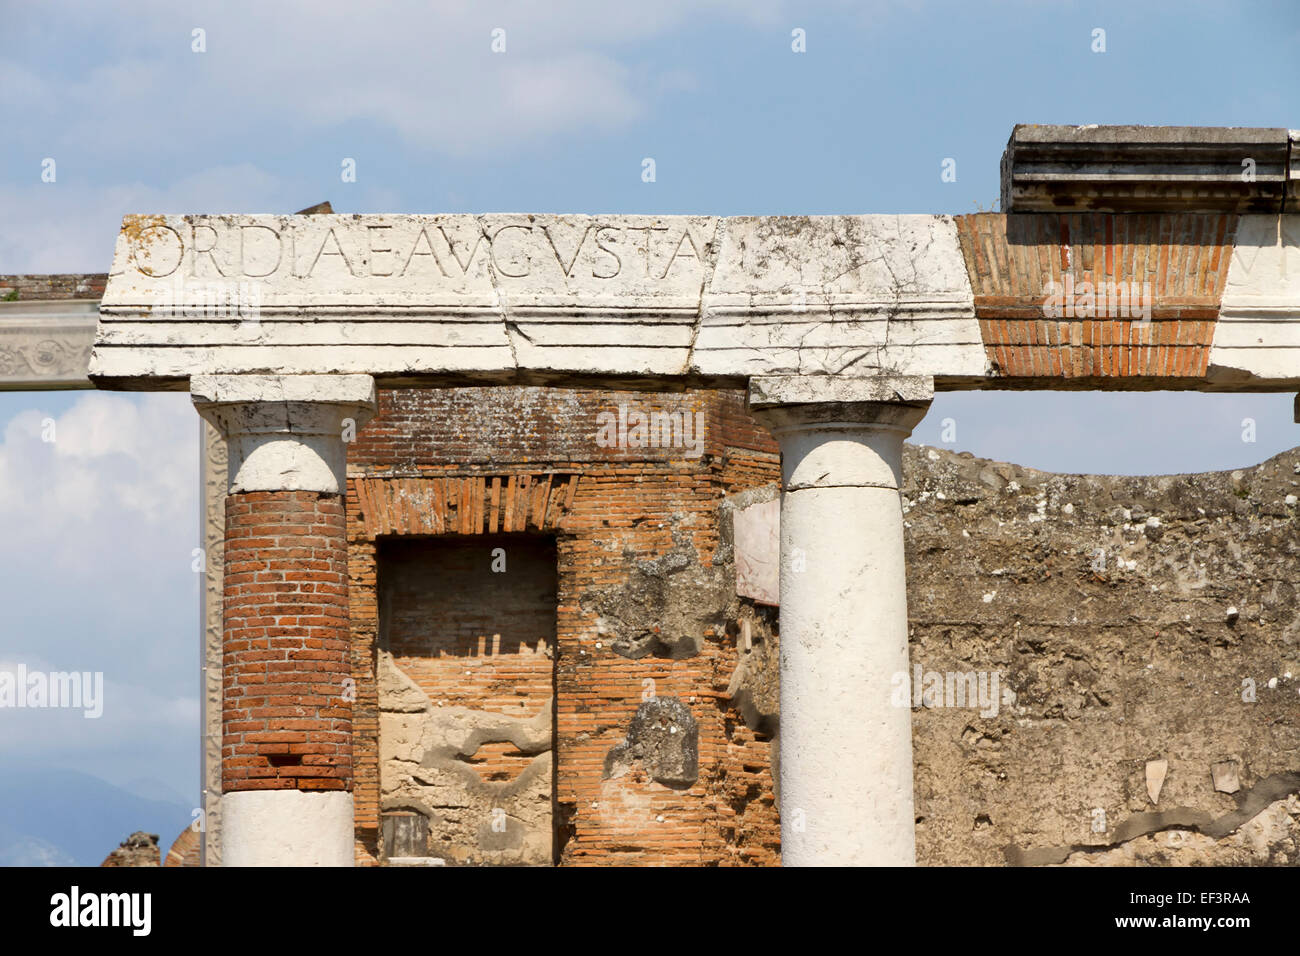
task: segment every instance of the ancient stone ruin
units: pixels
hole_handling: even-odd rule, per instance
[[[124,867],[157,867],[161,865],[160,852],[157,835],[137,831],[124,840],[104,861],[100,866],[109,868]]]
[[[1294,134],[1283,130],[1017,126],[1003,160],[1003,212],[961,216],[703,217],[500,215],[128,216],[93,320],[102,277],[9,277],[20,298],[0,307],[0,380],[6,386],[188,391],[206,423],[205,831],[175,855],[234,865],[1294,864],[1300,861],[1300,610],[1296,598],[1300,459],[1294,451],[1231,474],[1129,478],[1049,474],[904,442],[938,391],[967,389],[1300,390],[1300,233]]]

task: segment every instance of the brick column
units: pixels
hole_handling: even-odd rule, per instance
[[[899,492],[903,441],[928,410],[934,387],[930,378],[837,378],[812,376],[756,378],[750,382],[749,405],[781,445],[783,482],[780,541],[780,801],[783,865],[915,865],[911,707],[893,705],[894,674],[908,672],[908,627],[902,515]]]
[[[224,435],[229,446],[228,493],[225,504],[222,748],[222,865],[353,865],[353,829],[350,654],[344,502],[346,442],[375,413],[374,381],[367,375],[263,376],[193,376],[190,389],[197,411]]]

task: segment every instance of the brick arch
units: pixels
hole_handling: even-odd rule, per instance
[[[370,538],[391,534],[473,534],[522,531],[555,531],[572,506],[579,479],[578,474],[545,472],[536,474],[516,474],[426,478],[352,478],[364,533]]]
[[[201,832],[191,825],[187,827],[176,837],[167,853],[162,865],[166,867],[196,867],[200,866],[201,848]]]

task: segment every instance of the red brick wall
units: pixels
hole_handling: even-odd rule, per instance
[[[549,509],[542,524],[556,535],[558,574],[555,657],[557,798],[565,864],[771,864],[779,861],[779,827],[774,804],[768,739],[747,728],[725,694],[738,659],[735,621],[701,629],[699,654],[679,660],[651,657],[632,660],[613,651],[593,597],[626,586],[638,565],[686,547],[695,572],[726,583],[730,568],[712,569],[720,538],[719,509],[725,494],[779,481],[779,458],[770,436],[745,413],[743,392],[647,393],[506,387],[435,390],[380,390],[380,413],[349,450],[348,519],[354,674],[358,682],[355,732],[358,862],[373,862],[378,823],[377,698],[374,683],[375,646],[378,635],[377,549],[387,546],[387,536],[464,529],[487,538],[493,481],[502,489],[520,476],[548,473],[579,476],[572,497],[560,510]],[[687,789],[670,789],[637,772],[604,780],[605,754],[621,742],[651,680],[658,696],[675,696],[690,708],[699,728],[699,779]],[[688,459],[677,449],[601,449],[594,440],[597,414],[620,404],[705,413],[705,455]],[[670,598],[673,608],[686,608],[699,597],[687,586]],[[497,701],[491,690],[469,696],[474,683],[460,689],[462,700]],[[438,512],[438,518],[393,514],[401,500],[418,513]],[[439,483],[436,495],[413,478],[456,477]],[[374,490],[380,479],[394,489],[387,495]],[[474,516],[466,526],[459,521],[465,507]],[[732,595],[731,614],[743,607]]]
[[[779,446],[769,433],[748,411],[745,392],[741,390],[726,390],[709,393],[710,399],[706,405],[709,415],[710,453],[750,459],[756,457],[767,461],[772,455],[779,455]]]
[[[201,832],[191,826],[183,830],[172,844],[161,864],[165,867],[199,867],[202,853],[201,840]]]
[[[531,718],[549,704],[554,692],[554,650],[556,626],[556,554],[553,540],[532,535],[500,535],[466,538],[455,536],[385,541],[379,551],[379,564],[385,620],[383,644],[394,657],[394,663],[437,704],[498,712],[514,718]],[[468,762],[485,780],[514,779],[532,760],[507,743],[484,744]],[[504,572],[492,571],[495,548],[504,551]]]
[[[584,592],[625,582],[638,562],[652,560],[675,548],[674,534],[687,541],[707,568],[718,546],[716,509],[721,497],[717,474],[619,468],[583,479],[560,545],[561,597],[558,632],[560,651],[557,669],[558,802],[571,831],[562,862],[583,865],[701,865],[744,862],[727,830],[733,812],[720,784],[729,766],[744,763],[728,733],[728,722],[739,725],[724,696],[736,659],[735,636],[724,631],[705,631],[699,656],[676,660],[647,657],[632,661],[614,652],[594,610],[582,602]],[[691,709],[699,731],[699,779],[687,790],[674,790],[655,783],[638,771],[613,781],[602,778],[606,753],[623,740],[627,727],[649,688],[659,697],[676,697]],[[768,777],[766,792],[770,800],[770,762],[759,756]],[[755,862],[773,862],[771,852]]]
[[[357,865],[375,865],[379,850],[379,764],[378,751],[379,717],[376,660],[379,616],[377,542],[366,535],[358,519],[359,507],[354,483],[350,481],[347,502],[348,605],[351,628],[351,673],[356,688],[352,711],[353,751],[353,784]]]
[[[39,274],[35,275],[0,275],[0,301],[11,300],[23,300],[99,299],[103,296],[108,274]]]
[[[349,464],[367,474],[414,474],[451,465],[489,467],[498,461],[547,463],[613,461],[677,461],[684,457],[680,448],[601,447],[596,440],[599,414],[616,411],[620,404],[643,412],[704,414],[705,430],[703,455],[721,455],[728,447],[776,453],[774,441],[746,414],[744,391],[689,390],[682,392],[641,392],[549,387],[488,386],[444,389],[381,389],[378,395],[378,415],[359,434],[349,453]]]
[[[339,496],[297,491],[239,493],[227,497],[224,596],[223,792],[260,789],[345,790],[352,788],[351,704],[348,699],[347,562],[343,504]]]
[[[1237,216],[1230,214],[1024,214],[1020,215],[978,214],[955,217],[987,356],[997,375],[1008,378],[1066,377],[1081,381],[1125,376],[1137,384],[1161,376],[1204,376],[1235,235]],[[1095,289],[1105,282],[1139,290],[1148,284],[1151,295],[1149,319],[1097,303],[1092,316],[1048,316],[1044,308],[1056,282],[1063,288],[1068,276],[1077,302],[1085,281]]]

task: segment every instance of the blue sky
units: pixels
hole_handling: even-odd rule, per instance
[[[998,159],[1016,122],[1300,126],[1294,106],[1300,71],[1300,7],[1291,2],[931,2],[787,3],[771,0],[613,4],[601,0],[530,3],[152,2],[103,4],[5,1],[0,76],[0,273],[105,271],[123,213],[288,212],[328,199],[339,212],[949,213],[991,209],[998,196]],[[105,671],[109,697],[99,722],[68,715],[0,714],[0,752],[48,766],[86,770],[119,785],[151,777],[193,801],[197,768],[197,577],[189,568],[198,529],[197,420],[184,395],[0,394],[0,519],[7,533],[0,559],[0,662]],[[943,394],[915,437],[936,444],[945,417],[956,422],[956,448],[1050,470],[1132,473],[1197,471],[1251,465],[1300,442],[1289,395]],[[956,159],[957,181],[940,182],[941,162]],[[57,442],[39,441],[43,419],[56,421]],[[341,162],[356,160],[357,182],[341,182]],[[492,29],[505,29],[506,52],[492,53]],[[643,158],[656,160],[656,182],[641,181]],[[806,31],[806,53],[790,50],[793,29]],[[56,182],[41,182],[43,159],[55,159]],[[1105,53],[1092,52],[1094,28],[1105,29]],[[205,30],[206,52],[192,52],[194,29]],[[1255,442],[1242,441],[1246,418],[1255,421]]]

